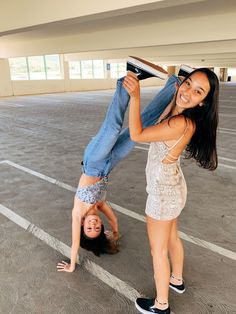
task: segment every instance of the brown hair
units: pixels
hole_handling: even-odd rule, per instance
[[[95,238],[90,238],[85,235],[83,225],[81,227],[81,231],[80,246],[84,249],[91,251],[97,256],[100,256],[100,254],[115,254],[119,252],[119,245],[118,241],[115,241],[107,238],[104,232],[104,226],[102,223],[101,233]]]

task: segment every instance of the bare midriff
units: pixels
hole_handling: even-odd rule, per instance
[[[97,177],[89,176],[83,173],[80,178],[79,183],[79,187],[83,187],[91,185],[96,183],[102,179],[101,177]]]

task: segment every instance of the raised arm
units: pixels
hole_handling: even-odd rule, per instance
[[[124,81],[124,86],[130,95],[129,125],[130,131],[130,135],[132,140],[138,142],[146,142],[165,141],[178,139],[182,135],[184,130],[186,127],[186,119],[182,116],[176,116],[170,120],[166,120],[159,124],[145,128],[142,127],[142,123],[140,115],[140,89],[139,82],[132,72],[131,75],[127,75]]]

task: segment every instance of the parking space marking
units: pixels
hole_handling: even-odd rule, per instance
[[[19,226],[36,237],[41,240],[49,246],[63,255],[70,259],[70,247],[65,244],[38,227],[27,220],[20,216],[10,209],[0,204],[0,213]],[[110,273],[92,261],[85,257],[79,256],[79,265],[93,275],[98,278],[106,284],[117,291],[124,296],[134,302],[136,298],[142,295],[135,289],[126,283]]]
[[[219,159],[225,160],[230,162],[234,162],[235,164],[236,160],[234,159],[232,159],[223,157],[219,157]]]
[[[224,128],[218,128],[218,132],[220,133],[224,133],[234,135],[236,135],[236,129]]]
[[[236,114],[232,114],[231,112],[231,114],[225,113],[219,113],[219,116],[225,117],[234,118],[236,117]]]
[[[179,232],[181,238],[186,241],[207,249],[233,260],[236,260],[236,253],[232,251],[223,248],[201,239],[186,234],[182,232]],[[18,169],[35,176],[56,185],[67,190],[74,192],[76,191],[76,188],[52,178],[44,175],[38,172],[34,171],[30,169],[17,164],[8,160],[2,160],[0,164],[7,164]],[[139,214],[118,205],[113,203],[109,202],[112,207],[115,210],[125,215],[140,221],[142,222],[146,222],[145,216]]]

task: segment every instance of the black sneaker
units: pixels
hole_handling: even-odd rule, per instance
[[[137,309],[140,313],[147,314],[151,313],[164,314],[171,314],[169,306],[167,309],[163,310],[159,309],[155,307],[155,299],[139,298],[137,298],[135,302],[135,305]]]
[[[178,75],[179,76],[180,76],[186,77],[195,69],[187,65],[181,65],[179,70]]]
[[[183,280],[182,284],[178,285],[172,284],[170,281],[169,286],[169,287],[176,292],[180,294],[184,293],[185,291],[185,285]]]
[[[152,77],[157,77],[163,79],[167,79],[168,75],[168,73],[162,68],[152,63],[137,57],[131,56],[128,58],[127,65],[127,71],[129,71],[134,72],[137,76],[139,80],[141,80]]]

